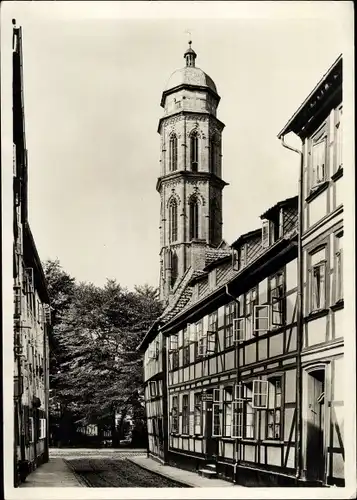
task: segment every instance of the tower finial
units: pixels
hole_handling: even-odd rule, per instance
[[[191,46],[192,44],[191,36],[191,32],[190,31],[186,31],[186,32],[189,36],[189,40],[188,42],[189,46],[184,55],[184,57],[186,60],[186,66],[189,67],[194,67],[195,65],[195,60],[197,56],[197,55],[194,51]]]

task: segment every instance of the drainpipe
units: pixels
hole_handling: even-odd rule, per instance
[[[301,443],[302,433],[302,379],[301,356],[303,333],[303,306],[302,295],[304,283],[303,282],[303,259],[302,244],[303,222],[303,152],[288,145],[284,140],[284,136],[280,137],[282,146],[300,155],[299,187],[298,188],[298,258],[297,281],[297,362],[296,385],[296,410],[297,414],[296,425],[296,480],[301,479],[302,467],[302,447]]]
[[[236,365],[237,369],[236,374],[236,382],[238,385],[239,381],[239,357],[238,342],[236,342],[235,347]],[[238,465],[237,456],[238,451],[236,448],[236,453],[234,466],[233,483],[237,483],[236,479],[237,465]],[[226,295],[233,299],[235,302],[239,304],[239,301],[229,292],[228,283],[227,285],[226,283],[225,288]],[[237,443],[236,444],[238,447]]]

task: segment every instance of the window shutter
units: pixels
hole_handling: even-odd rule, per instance
[[[241,383],[239,383],[234,386],[234,400],[239,401],[237,400],[242,400],[246,399],[246,396],[245,385]]]
[[[215,353],[216,347],[216,340],[217,336],[216,331],[211,331],[213,332],[208,332],[207,339],[207,353],[211,353],[209,354]]]
[[[253,312],[253,333],[256,334],[260,332],[266,332],[270,330],[271,320],[270,321],[271,313],[271,305],[255,305]]]
[[[279,238],[281,238],[284,234],[284,212],[283,208],[280,208],[279,213]]]
[[[268,220],[264,220],[262,226],[262,246],[265,248],[269,246],[270,234],[270,224]]]
[[[235,249],[233,249],[232,254],[232,264],[233,270],[238,271],[239,269],[239,254],[237,250]]]
[[[326,168],[326,137],[319,141],[314,143],[312,147],[312,178],[313,182],[312,186],[319,184],[325,180]]]

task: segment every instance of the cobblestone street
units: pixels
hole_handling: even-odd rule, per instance
[[[143,457],[147,454],[142,450],[131,450],[125,449],[121,450],[107,449],[52,449],[50,454],[51,458],[62,458],[64,462],[73,473],[79,482],[85,487],[145,487],[166,488],[183,487],[181,484],[144,469],[130,462],[127,458],[138,457]]]

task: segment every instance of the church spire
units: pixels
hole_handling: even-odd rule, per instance
[[[191,40],[187,43],[189,43],[189,47],[186,51],[184,55],[184,57],[186,60],[186,66],[189,67],[194,67],[195,65],[195,60],[197,56],[197,55],[191,47],[192,42]]]

